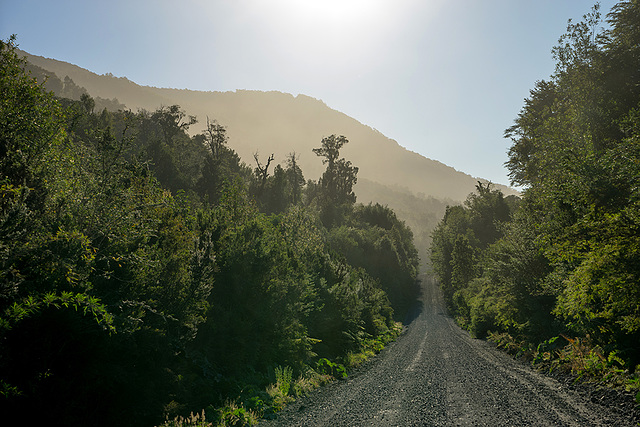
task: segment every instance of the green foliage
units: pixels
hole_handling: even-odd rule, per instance
[[[446,303],[463,324],[473,324],[477,334],[482,336],[495,321],[495,311],[484,301],[478,299],[477,294],[482,292],[486,298],[492,299],[495,295],[490,296],[483,281],[473,280],[483,275],[485,264],[482,260],[482,255],[491,251],[486,249],[502,236],[506,223],[511,217],[511,209],[500,191],[492,188],[491,184],[478,183],[476,193],[470,194],[463,206],[448,207],[442,220],[434,230],[431,248],[433,270],[442,288]],[[492,263],[487,262],[489,269]]]
[[[507,164],[512,182],[525,187],[517,212],[509,217],[480,190],[462,207],[450,208],[434,234],[432,249],[434,268],[449,304],[465,325],[480,336],[493,332],[513,337],[520,352],[533,354],[536,361],[569,365],[576,375],[604,379],[616,377],[623,366],[636,366],[640,357],[640,296],[637,285],[640,279],[640,216],[640,144],[640,81],[639,68],[640,2],[623,1],[614,6],[607,18],[610,27],[602,31],[598,4],[578,23],[570,23],[553,52],[557,69],[549,80],[536,83],[512,127],[505,132],[512,141]],[[454,248],[464,249],[465,238],[475,250],[475,257],[455,255]],[[496,214],[491,222],[478,221],[478,217],[491,218],[478,202],[486,202]],[[558,334],[576,336],[562,349],[556,347]]]
[[[217,410],[216,425],[219,426],[249,426],[257,424],[259,419],[259,416],[253,412],[232,402],[228,402],[225,406]]]
[[[218,204],[226,192],[235,186],[244,186],[250,175],[250,169],[241,162],[237,153],[228,147],[228,138],[225,127],[214,121],[207,120],[207,127],[203,133],[194,137],[193,141],[206,151],[203,154],[204,162],[197,174],[197,181],[194,188],[202,200],[210,204]],[[198,151],[189,150],[193,155]]]
[[[17,187],[23,186],[29,189],[26,202],[29,207],[40,208],[46,193],[43,180],[39,173],[45,163],[45,154],[51,147],[60,143],[64,137],[62,121],[62,111],[51,94],[44,91],[34,78],[24,73],[25,61],[19,58],[15,51],[16,47],[15,36],[11,36],[8,41],[0,41],[0,104],[0,171],[2,180],[0,184]]]
[[[325,358],[320,358],[316,364],[316,370],[322,374],[329,375],[335,378],[340,379],[347,379],[348,375],[344,366],[337,363],[331,361]]]
[[[266,164],[262,165],[257,154],[254,155],[257,166],[249,186],[249,192],[255,200],[261,211],[269,214],[274,213],[282,213],[290,206],[294,206],[302,203],[302,192],[305,182],[302,172],[297,163],[297,157],[295,153],[290,153],[287,159],[286,169],[280,165],[276,165],[272,175],[269,175],[269,165],[274,159],[272,154],[267,160]]]
[[[212,304],[207,316],[207,322],[198,339],[211,349],[206,352],[229,368],[241,369],[247,365],[264,369],[274,363],[299,363],[311,355],[311,341],[306,333],[305,318],[314,308],[315,291],[313,281],[304,268],[294,268],[304,262],[288,250],[287,242],[276,225],[263,215],[256,213],[234,224],[218,223],[216,248],[218,269],[214,276],[216,284],[211,293]]]
[[[331,248],[345,257],[349,264],[362,268],[371,276],[379,281],[381,287],[386,293],[394,308],[402,315],[415,298],[417,293],[418,255],[413,242],[413,235],[410,229],[387,207],[370,204],[366,206],[357,205],[345,216],[344,224],[330,229],[328,238]]]
[[[333,135],[323,138],[321,147],[312,150],[318,156],[323,157],[323,164],[327,164],[326,169],[318,183],[320,191],[317,198],[317,202],[320,208],[320,214],[324,224],[329,227],[340,222],[345,210],[356,201],[356,197],[352,187],[357,183],[357,178],[358,168],[353,166],[350,161],[339,157],[340,149],[349,142],[347,138],[343,136]]]
[[[206,421],[205,412],[204,410],[200,413],[193,414],[193,411],[188,417],[179,416],[171,420],[167,420],[159,427],[209,427],[214,425],[211,423]]]
[[[277,385],[284,396],[288,395],[289,393],[292,381],[292,372],[293,374],[292,368],[288,366],[283,368],[282,366],[277,366],[274,370]]]
[[[529,155],[509,164],[513,176],[527,178],[520,183],[529,183],[524,205],[535,229],[536,240],[554,268],[546,280],[556,291],[558,302],[553,314],[565,320],[574,332],[591,335],[599,344],[617,348],[633,360],[637,360],[639,328],[638,315],[640,295],[636,293],[638,270],[637,252],[638,170],[637,107],[640,94],[637,88],[638,76],[630,67],[632,58],[637,57],[637,45],[629,44],[637,34],[639,10],[637,2],[620,2],[609,17],[610,29],[596,34],[599,17],[597,6],[581,23],[571,24],[554,52],[558,65],[549,97],[548,108],[544,114],[526,104],[515,126],[514,147],[530,146]],[[533,163],[538,163],[539,176],[523,173]],[[532,93],[534,102],[539,93]]]
[[[347,375],[344,366],[334,363],[379,350],[396,334],[389,294],[401,294],[405,299],[416,278],[417,258],[410,230],[387,208],[353,206],[356,168],[336,155],[345,138],[322,141],[329,169],[314,198],[303,200],[304,179],[294,153],[270,175],[267,165],[259,164],[254,175],[227,144],[226,128],[208,119],[205,131],[192,137],[186,131],[198,122],[176,105],[149,112],[97,110],[100,102],[70,80],[46,83],[40,70],[31,66],[42,82],[28,75],[11,39],[0,44],[0,103],[0,340],[0,411],[9,419],[28,412],[41,424],[155,425],[165,420],[165,425],[243,425],[255,423],[259,415],[280,409],[290,400],[329,380],[327,375],[309,369],[319,359],[328,361],[333,376]],[[341,244],[341,230],[326,230],[321,220],[331,200],[342,203],[330,224],[350,226],[363,238],[353,248]],[[44,88],[49,87],[70,98],[56,98]],[[268,386],[275,365],[276,384]],[[205,416],[192,411],[212,407]]]
[[[29,295],[21,301],[13,303],[4,313],[4,317],[0,317],[0,325],[6,331],[11,330],[13,325],[17,324],[27,318],[33,316],[46,308],[52,307],[58,309],[65,308],[71,308],[76,311],[81,311],[83,315],[89,314],[94,318],[97,323],[107,330],[114,331],[113,321],[113,317],[100,302],[97,298],[84,294],[74,294],[70,292],[62,292],[61,296],[53,293],[48,293],[37,298],[33,295]]]

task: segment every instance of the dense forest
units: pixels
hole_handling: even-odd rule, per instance
[[[180,105],[182,109],[201,118],[214,117],[223,124],[231,138],[228,143],[244,162],[254,164],[254,154],[273,155],[275,163],[286,163],[291,152],[296,152],[298,165],[304,172],[305,177],[317,180],[323,172],[324,167],[312,150],[324,136],[332,134],[349,135],[349,142],[340,153],[350,160],[359,167],[357,183],[353,186],[360,203],[378,203],[388,206],[414,232],[414,243],[421,259],[421,267],[428,268],[431,232],[442,217],[447,205],[462,202],[475,185],[474,178],[438,162],[408,151],[381,133],[328,106],[321,101],[301,94],[295,96],[286,93],[239,90],[232,92],[206,92],[187,90],[164,89],[139,85],[123,77],[115,77],[109,73],[98,75],[75,65],[33,55],[18,49],[18,54],[27,57],[27,70],[57,96],[79,101],[84,93],[94,97],[96,111],[125,109],[154,111],[159,105]],[[203,128],[197,125],[187,130],[192,136]],[[497,186],[508,193],[508,187]]]
[[[619,2],[607,16],[607,27],[603,30],[598,5],[578,23],[569,22],[568,29],[552,52],[556,61],[556,71],[550,78],[536,83],[514,123],[505,133],[512,141],[507,166],[513,183],[524,188],[521,200],[506,197],[490,186],[480,184],[463,205],[450,207],[433,233],[432,254],[434,269],[450,309],[460,322],[479,337],[490,335],[497,342],[541,361],[570,360],[574,373],[599,375],[635,371],[640,361],[640,1]]]
[[[357,204],[353,189],[359,169],[339,154],[348,139],[336,134],[323,138],[313,152],[326,169],[318,180],[305,180],[295,152],[283,164],[275,165],[273,156],[255,154],[255,166],[245,164],[229,146],[226,128],[211,117],[199,122],[176,105],[131,112],[114,100],[94,99],[69,79],[45,78],[18,56],[14,37],[0,43],[0,354],[0,407],[4,419],[27,418],[30,422],[51,425],[152,425],[200,410],[209,421],[231,424],[274,413],[288,400],[329,379],[343,377],[348,369],[398,335],[399,321],[417,295],[418,256],[410,229],[386,206]],[[57,98],[51,91],[55,89],[70,96]],[[199,125],[201,133],[186,132]]]

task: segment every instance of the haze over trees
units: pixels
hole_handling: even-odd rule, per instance
[[[585,344],[582,364],[592,361],[583,369],[596,371],[607,366],[633,371],[640,362],[640,64],[640,1],[619,2],[607,17],[609,28],[600,32],[601,21],[597,5],[581,22],[571,23],[553,51],[557,69],[549,80],[536,83],[513,125],[505,133],[513,141],[507,163],[513,183],[525,187],[521,202],[504,198],[499,190],[479,184],[476,192],[470,195],[464,205],[449,208],[434,232],[432,250],[434,267],[448,304],[458,319],[479,337],[491,332],[509,333],[516,340],[545,350],[557,344],[556,336],[578,337],[562,341],[572,345]]]
[[[27,416],[30,421],[66,425],[149,425],[170,417],[208,408],[207,417],[242,417],[250,410],[265,414],[276,411],[291,394],[307,391],[311,382],[341,376],[366,353],[377,351],[398,333],[397,318],[401,318],[415,296],[418,259],[410,229],[386,206],[357,204],[353,189],[358,171],[340,152],[349,140],[334,134],[316,142],[318,153],[328,161],[322,179],[305,181],[296,153],[291,153],[284,164],[273,167],[274,157],[255,155],[256,167],[247,166],[229,144],[228,128],[211,118],[204,125],[176,104],[141,111],[98,109],[99,102],[80,89],[76,100],[56,97],[24,69],[13,38],[0,43],[0,395],[0,409],[6,420]],[[233,402],[243,407],[223,409]]]
[[[297,155],[296,163],[304,173],[306,179],[318,180],[326,168],[312,151],[324,137],[333,134],[347,136],[350,142],[343,149],[343,156],[359,168],[357,183],[353,186],[360,202],[387,205],[413,230],[416,244],[424,267],[428,264],[431,232],[444,213],[446,206],[462,202],[475,187],[477,179],[443,164],[409,151],[374,129],[330,108],[321,101],[301,94],[296,96],[284,93],[241,90],[233,92],[203,92],[140,86],[123,77],[95,74],[71,64],[23,53],[34,67],[40,68],[60,81],[68,80],[87,91],[96,101],[98,112],[104,107],[116,112],[121,104],[134,111],[141,109],[152,111],[161,106],[179,105],[189,114],[195,115],[204,123],[206,117],[214,118],[227,129],[230,136],[229,145],[244,163],[254,167],[256,153],[264,167],[268,158],[273,154],[272,169],[278,164],[284,165],[292,151]],[[504,186],[496,186],[507,194],[516,194],[513,190]],[[191,127],[189,132],[193,136],[201,127]]]
[[[346,375],[345,370],[399,335],[398,323],[416,299],[419,251],[430,245],[432,265],[451,313],[476,336],[517,343],[520,350],[551,359],[563,335],[588,373],[611,368],[637,372],[640,354],[640,1],[621,1],[608,17],[609,28],[602,31],[597,7],[580,22],[571,24],[553,52],[558,67],[549,80],[537,82],[507,135],[513,142],[507,163],[513,183],[525,188],[521,197],[403,150],[378,133],[308,97],[243,91],[218,94],[141,87],[125,79],[95,75],[67,64],[30,56],[31,64],[22,61],[14,38],[0,42],[0,411],[7,418],[25,417],[43,424],[82,425],[152,425],[174,416],[204,409],[209,419],[244,420],[250,410],[267,416],[279,410],[293,394],[302,395],[314,384]],[[358,204],[362,193],[384,204]]]
[[[323,173],[324,169],[311,152],[319,140],[333,133],[349,136],[350,144],[344,148],[344,155],[358,165],[361,173],[359,177],[389,186],[403,187],[411,193],[458,201],[462,201],[473,188],[477,179],[438,162],[408,151],[376,130],[362,124],[342,113],[331,109],[321,101],[304,95],[294,96],[286,93],[239,90],[232,92],[208,92],[140,86],[123,77],[118,78],[111,75],[97,75],[74,65],[21,52],[32,64],[54,74],[63,81],[67,75],[78,86],[86,89],[91,96],[111,99],[135,111],[140,108],[152,110],[161,105],[179,105],[186,111],[204,120],[207,116],[214,117],[227,128],[233,136],[233,148],[246,163],[252,163],[256,150],[265,155],[273,153],[278,161],[282,161],[294,149],[300,156],[300,166],[309,177],[316,179]],[[504,192],[510,191],[507,187],[501,186]]]

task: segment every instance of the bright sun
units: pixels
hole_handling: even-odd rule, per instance
[[[273,0],[269,2],[269,9],[264,24],[268,26],[268,31],[273,38],[274,46],[280,50],[301,59],[306,58],[313,62],[325,60],[330,57],[343,61],[353,61],[358,59],[351,57],[355,54],[362,60],[373,50],[375,45],[379,45],[382,38],[386,37],[392,29],[394,6],[402,1],[396,0]]]
[[[242,24],[260,40],[264,55],[281,65],[282,72],[295,78],[302,78],[310,68],[325,70],[327,80],[334,74],[359,76],[364,75],[402,47],[401,38],[409,20],[415,19],[418,10],[425,8],[431,9],[435,3],[445,0],[256,0],[238,0],[234,6],[244,18]]]
[[[384,10],[392,7],[393,2],[386,0],[331,0],[309,1],[283,0],[278,2],[291,18],[302,20],[312,25],[327,25],[331,27],[342,25],[358,25],[370,23],[384,17]]]

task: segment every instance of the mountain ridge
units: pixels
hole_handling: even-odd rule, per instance
[[[256,153],[262,161],[273,153],[276,163],[282,163],[292,151],[298,155],[298,163],[307,179],[318,179],[325,170],[321,160],[311,151],[320,145],[322,138],[334,134],[343,134],[351,141],[341,149],[341,154],[359,168],[358,182],[354,188],[358,202],[386,204],[412,230],[423,268],[428,268],[432,231],[444,214],[447,206],[459,204],[475,189],[478,182],[487,183],[484,179],[473,177],[441,162],[431,159],[402,147],[398,141],[387,137],[376,129],[330,107],[323,101],[304,94],[293,94],[277,91],[260,91],[244,89],[223,92],[141,86],[125,77],[116,77],[109,73],[100,75],[70,63],[20,52],[32,65],[54,75],[63,82],[68,75],[72,89],[61,96],[80,98],[83,89],[95,98],[98,108],[154,111],[163,106],[180,105],[187,115],[195,115],[199,121],[189,129],[193,135],[204,130],[207,119],[214,120],[227,128],[230,147],[237,152],[245,163],[252,165]],[[494,185],[506,195],[518,194],[516,190],[500,184]]]
[[[281,162],[290,151],[299,154],[301,167],[307,178],[317,179],[325,168],[322,164],[310,151],[319,145],[323,137],[333,134],[344,134],[351,142],[343,148],[342,155],[360,168],[359,177],[384,185],[405,187],[411,194],[428,196],[460,202],[474,189],[478,181],[488,181],[467,174],[443,163],[407,149],[374,128],[330,107],[323,101],[304,94],[293,95],[287,92],[240,89],[225,92],[156,87],[139,85],[125,77],[116,77],[109,73],[100,75],[70,63],[34,55],[21,51],[31,63],[54,73],[61,79],[67,76],[94,96],[110,99],[115,98],[132,110],[141,109],[152,111],[160,107],[178,104],[187,114],[196,116],[199,122],[190,129],[195,133],[202,131],[207,119],[216,120],[227,128],[230,139],[229,144],[245,162],[252,165],[254,153],[260,156],[275,155],[276,161]],[[515,190],[500,184],[494,184],[506,194],[518,194]]]

